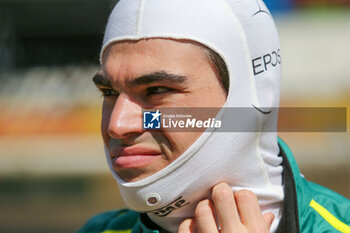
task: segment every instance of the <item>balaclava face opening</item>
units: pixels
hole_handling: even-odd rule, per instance
[[[192,40],[211,49],[221,56],[227,67],[230,79],[229,91],[224,107],[278,107],[281,64],[279,41],[278,35],[271,15],[261,0],[120,0],[112,12],[106,28],[101,55],[110,44],[124,40],[138,40],[148,38],[163,38]],[[246,188],[256,194],[263,213],[271,212],[276,216],[270,231],[275,232],[280,219],[282,203],[284,198],[281,175],[282,171],[276,132],[264,132],[264,128],[276,119],[268,118],[256,110],[256,114],[249,119],[256,132],[212,132],[206,131],[178,158],[164,169],[144,179],[134,182],[125,182],[115,173],[107,150],[105,150],[108,164],[117,182],[124,201],[130,208],[140,212],[146,212],[153,221],[170,232],[176,232],[179,225],[185,218],[193,217],[195,206],[199,201],[210,197],[210,190],[216,183],[227,182],[234,192]],[[226,114],[220,114],[220,119],[224,122],[233,121]]]

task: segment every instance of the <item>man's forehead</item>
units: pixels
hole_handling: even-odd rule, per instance
[[[106,58],[117,56],[122,54],[135,55],[137,54],[142,55],[148,55],[154,58],[161,57],[165,57],[178,55],[178,57],[188,55],[196,56],[197,58],[206,56],[206,52],[207,48],[203,45],[197,42],[191,40],[183,39],[159,38],[145,38],[147,39],[131,40],[125,40],[114,42],[107,46],[103,51],[102,62],[103,66],[106,62]]]
[[[136,77],[157,73],[157,77],[162,76],[161,73],[175,74],[183,76],[188,76],[190,72],[197,72],[199,67],[204,63],[208,62],[207,54],[203,46],[189,40],[178,40],[158,38],[154,38],[150,39],[145,39],[134,41],[119,41],[108,46],[103,57],[101,70],[97,73],[111,80],[115,80],[122,77],[126,79],[132,79]]]

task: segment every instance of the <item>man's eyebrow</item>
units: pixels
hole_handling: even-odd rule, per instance
[[[144,75],[143,75],[132,80],[128,81],[127,85],[131,87],[133,87],[150,84],[155,83],[162,83],[175,84],[179,84],[183,83],[187,80],[187,76],[181,75],[172,74],[165,71],[159,71]]]
[[[127,81],[127,85],[130,87],[133,87],[156,83],[180,84],[183,83],[187,80],[187,76],[181,75],[172,74],[165,71],[159,71],[144,75],[143,75],[134,79]],[[112,88],[112,85],[109,79],[103,74],[101,72],[97,72],[92,79],[92,80],[96,86],[111,88]]]
[[[112,88],[112,86],[110,80],[104,75],[99,72],[97,72],[92,79],[92,80],[96,86],[100,86],[105,87]]]

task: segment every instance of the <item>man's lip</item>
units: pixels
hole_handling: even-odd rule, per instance
[[[136,146],[132,146],[130,147],[121,147],[112,153],[111,152],[111,157],[113,158],[117,157],[126,156],[147,155],[147,156],[152,155],[157,155],[161,154],[161,152],[157,150],[145,147]]]
[[[157,150],[149,148],[138,146],[132,146],[130,147],[121,147],[117,150],[112,153],[111,158],[113,162],[113,166],[118,169],[130,169],[139,168],[147,166],[160,157],[161,157],[161,152]]]

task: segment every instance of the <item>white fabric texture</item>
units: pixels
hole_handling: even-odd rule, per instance
[[[228,68],[230,79],[229,93],[224,107],[278,107],[279,103],[280,69],[279,38],[271,15],[261,0],[120,0],[112,12],[106,28],[101,55],[110,44],[123,40],[137,40],[145,38],[154,38],[189,39],[200,43],[217,52],[224,60]],[[168,166],[155,174],[136,182],[125,182],[115,173],[107,150],[106,155],[109,166],[119,186],[123,199],[130,208],[142,212],[147,212],[150,218],[159,225],[170,232],[176,232],[179,224],[186,218],[193,216],[197,202],[210,196],[211,187],[220,182],[227,182],[234,192],[243,189],[252,190],[257,196],[263,213],[274,212],[275,218],[270,231],[275,232],[280,219],[284,196],[282,182],[282,158],[278,157],[277,132],[259,132],[272,120],[256,110],[256,115],[242,121],[250,120],[257,132],[204,132],[181,156]],[[147,199],[153,196],[159,201],[155,204],[148,204]],[[169,214],[163,217],[159,216],[159,209],[166,206],[164,211]],[[182,201],[177,207],[173,202],[181,197]],[[232,122],[222,113],[222,121]]]

